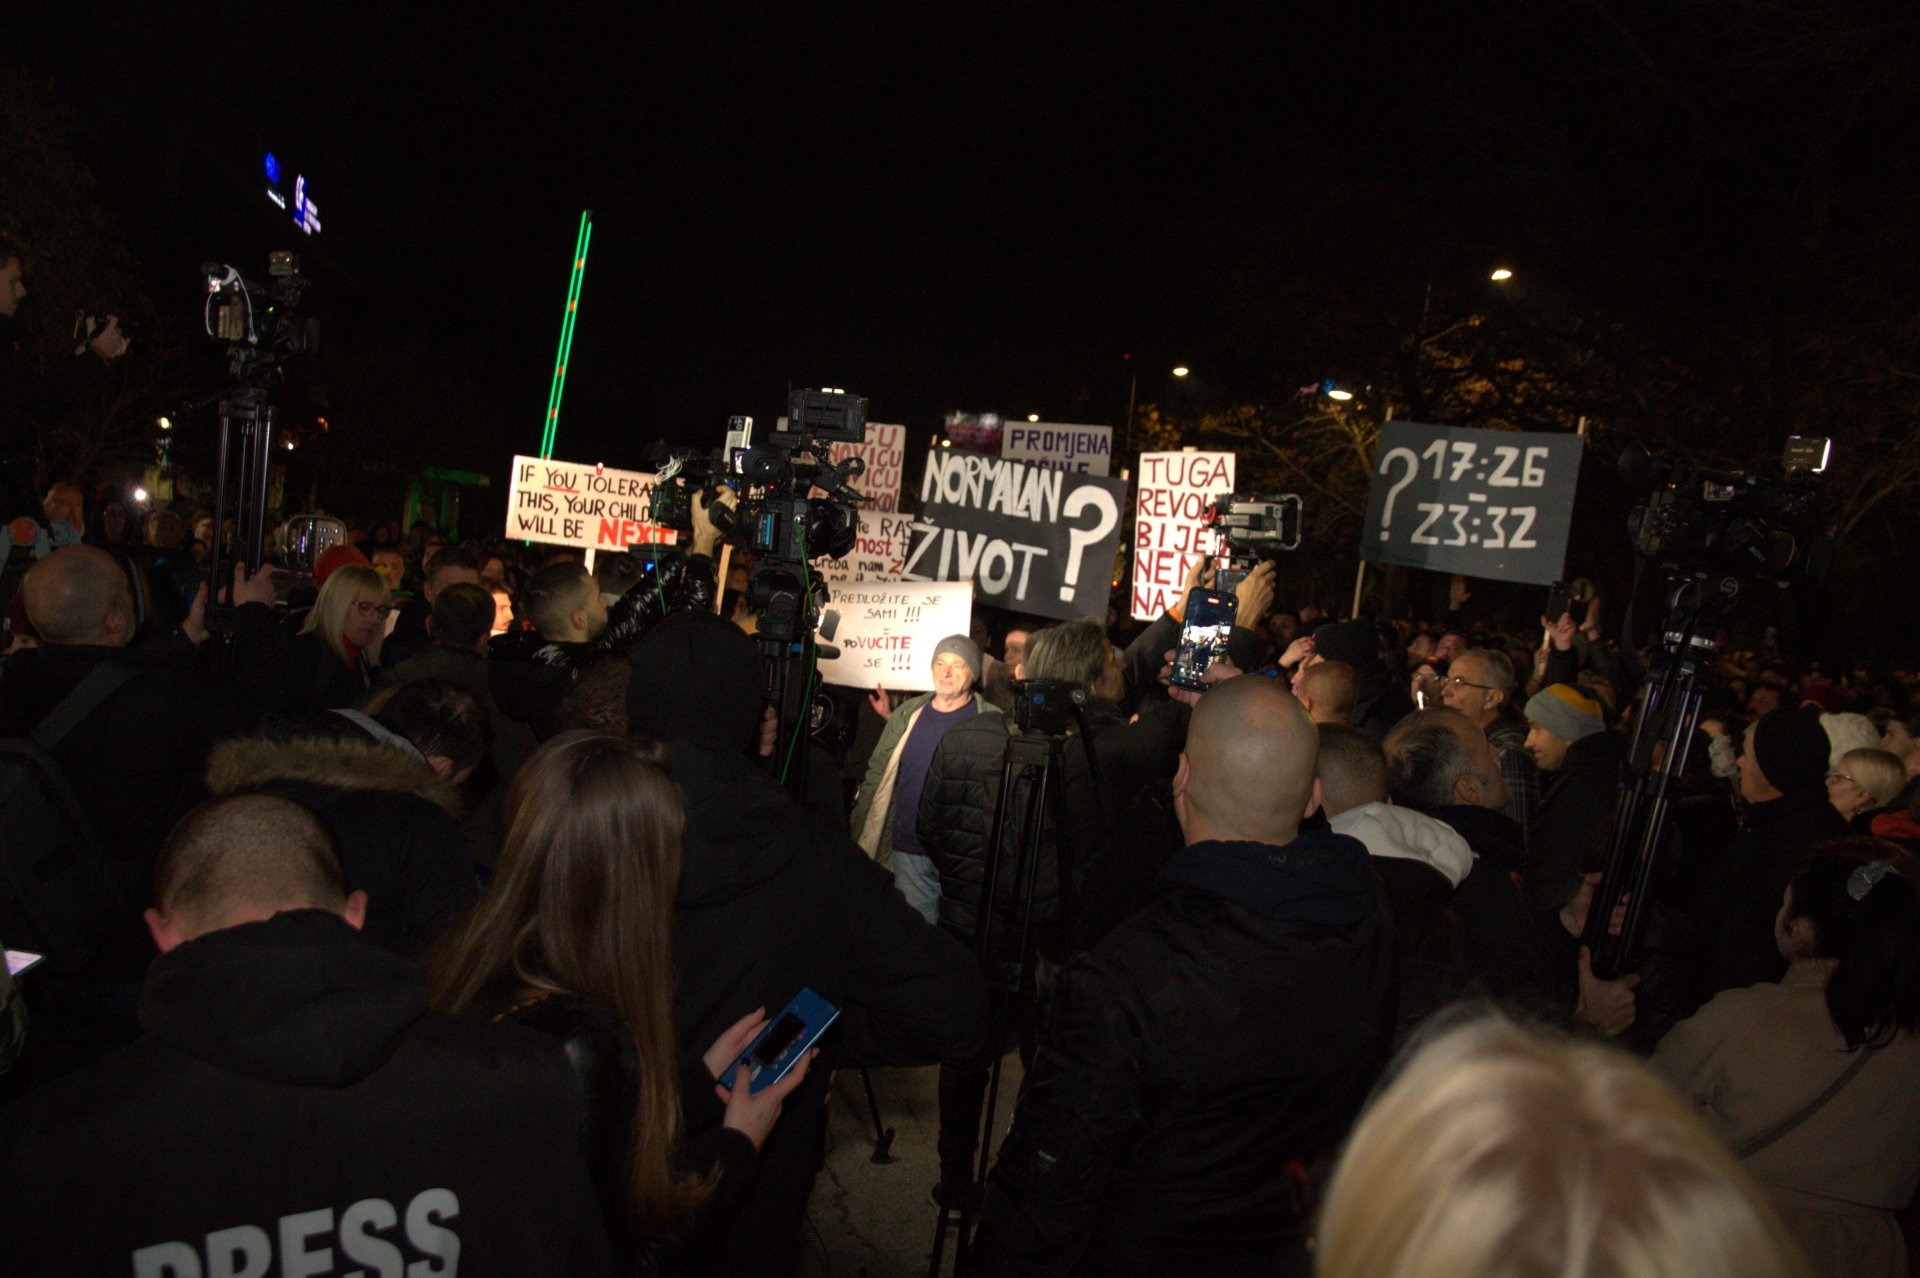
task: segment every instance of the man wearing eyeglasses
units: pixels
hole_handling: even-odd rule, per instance
[[[1527,834],[1542,788],[1540,769],[1525,748],[1526,727],[1506,711],[1512,700],[1515,678],[1510,660],[1503,653],[1477,648],[1464,650],[1454,657],[1439,687],[1442,704],[1460,712],[1485,733],[1499,761],[1510,799],[1503,810]]]

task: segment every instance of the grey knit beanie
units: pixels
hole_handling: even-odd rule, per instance
[[[959,656],[970,670],[973,683],[977,685],[981,679],[982,657],[980,648],[969,636],[955,634],[941,640],[936,647],[933,657],[936,661],[941,655],[950,654]]]

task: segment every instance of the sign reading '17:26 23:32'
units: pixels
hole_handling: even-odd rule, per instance
[[[1382,430],[1362,539],[1362,556],[1368,559],[1490,579],[1547,584],[1561,578],[1584,440],[1574,435],[1512,432],[1388,422]]]

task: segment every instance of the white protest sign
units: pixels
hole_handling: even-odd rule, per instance
[[[861,509],[858,513],[858,531],[854,549],[840,559],[821,558],[814,561],[814,568],[829,585],[846,582],[893,582],[901,579],[908,550],[913,521],[912,516]]]
[[[1020,424],[1009,423],[1004,427],[1002,457],[1053,468],[1105,476],[1110,473],[1112,429],[1105,426],[1071,425],[1040,422]]]
[[[935,648],[946,636],[968,634],[972,607],[972,583],[952,583],[854,583],[834,587],[818,626],[816,655],[825,683],[869,690],[880,684],[892,689],[932,691],[931,667]]]
[[[836,464],[849,456],[859,456],[866,466],[864,472],[851,480],[852,488],[868,499],[861,506],[862,511],[893,512],[898,510],[903,484],[905,444],[905,426],[867,422],[863,441],[857,444],[838,442],[827,445],[827,461]]]
[[[1136,619],[1155,620],[1176,601],[1193,561],[1214,551],[1216,536],[1202,524],[1207,506],[1214,497],[1234,491],[1236,455],[1230,452],[1197,452],[1141,453],[1136,518],[1132,612]]]
[[[606,467],[516,455],[513,459],[505,533],[508,538],[575,546],[593,550],[618,551],[635,544],[670,544],[676,540],[673,530],[649,523],[650,501],[656,478],[650,473],[617,470]]]

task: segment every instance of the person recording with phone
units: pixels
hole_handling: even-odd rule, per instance
[[[1122,656],[1124,691],[1118,702],[1128,713],[1168,700],[1165,686],[1158,678],[1167,652],[1177,646],[1189,598],[1196,588],[1211,588],[1216,576],[1213,557],[1199,555],[1189,567],[1181,590],[1168,610],[1135,637]],[[1226,650],[1234,665],[1243,670],[1255,669],[1264,659],[1267,644],[1261,624],[1275,597],[1276,565],[1265,560],[1233,586],[1234,616]]]
[[[37,518],[40,512],[36,496],[37,430],[57,420],[82,393],[103,377],[106,364],[125,354],[129,344],[116,316],[110,315],[97,328],[90,327],[77,336],[73,359],[45,373],[36,370],[23,349],[30,342],[20,325],[17,312],[28,291],[23,278],[28,256],[21,244],[0,235],[0,524],[19,518]]]

